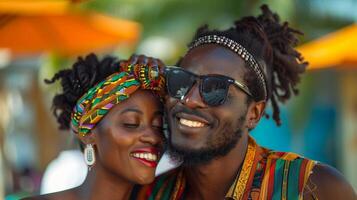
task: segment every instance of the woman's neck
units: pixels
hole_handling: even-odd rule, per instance
[[[125,200],[129,199],[132,190],[135,184],[113,173],[99,165],[97,165],[91,169],[88,173],[87,178],[81,186],[77,188],[77,194],[80,199],[89,199],[87,200],[102,199]]]

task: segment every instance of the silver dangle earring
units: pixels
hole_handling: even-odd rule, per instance
[[[92,144],[87,144],[84,150],[84,156],[86,164],[88,165],[88,166],[89,171],[94,164],[95,162],[95,152],[93,147]]]

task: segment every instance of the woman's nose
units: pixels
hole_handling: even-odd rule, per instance
[[[142,142],[151,144],[151,145],[155,146],[160,145],[162,144],[163,136],[163,132],[157,128],[150,126],[151,127],[146,127],[144,131],[143,129],[143,133],[140,138]]]

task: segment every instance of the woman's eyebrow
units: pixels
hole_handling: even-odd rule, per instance
[[[142,115],[144,113],[142,111],[134,108],[127,108],[123,110],[119,113],[122,114],[129,112],[135,112]]]

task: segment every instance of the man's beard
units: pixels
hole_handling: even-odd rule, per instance
[[[221,131],[221,135],[215,138],[210,138],[205,147],[197,150],[189,149],[186,147],[173,144],[172,141],[171,135],[169,132],[169,137],[167,143],[167,149],[170,156],[173,160],[179,163],[182,163],[183,166],[191,166],[204,165],[215,159],[222,157],[228,154],[236,145],[240,139],[242,135],[242,127],[244,120],[243,116],[239,119],[238,130],[227,130]]]

